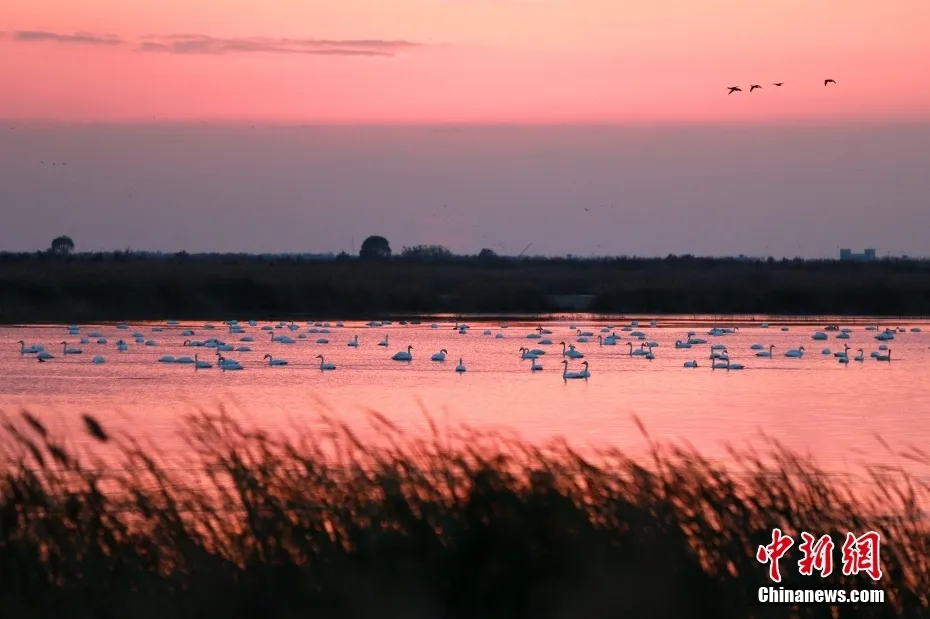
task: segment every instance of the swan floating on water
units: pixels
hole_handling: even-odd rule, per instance
[[[281,359],[274,359],[272,355],[266,353],[263,358],[268,360],[268,366],[285,366],[289,363],[285,360]]]
[[[83,351],[79,348],[69,347],[65,341],[61,342],[63,346],[63,354],[68,355],[78,354],[82,354]]]
[[[461,357],[458,364],[455,368],[455,371],[459,373],[465,372],[466,368],[463,362],[462,358]]]
[[[447,353],[447,349],[441,349],[439,352],[432,355],[431,358],[432,361],[440,361],[438,362],[444,361]]]
[[[392,356],[392,360],[399,361],[412,361],[412,354],[411,352],[413,347],[410,345],[408,345],[407,350],[397,352]]]
[[[219,366],[223,372],[227,371],[231,371],[242,370],[243,368],[237,361],[233,360],[228,360],[224,357],[218,354],[218,362]]]
[[[569,379],[586,379],[590,377],[590,374],[588,370],[588,361],[582,362],[585,367],[584,371],[574,372],[568,372],[568,360],[563,360],[562,363],[564,366],[562,377],[566,380]]]
[[[30,354],[34,354],[42,352],[45,348],[41,346],[33,345],[26,347],[24,340],[21,340],[16,343],[19,343],[21,348],[20,353],[21,355]]]
[[[323,355],[316,355],[320,360],[320,364],[319,368],[321,371],[330,370],[335,370],[336,368],[335,364],[330,363],[326,363]]]

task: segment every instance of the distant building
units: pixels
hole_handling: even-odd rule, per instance
[[[867,262],[876,260],[876,250],[872,248],[865,249],[863,253],[853,253],[851,249],[845,248],[840,249],[839,260],[846,261]]]

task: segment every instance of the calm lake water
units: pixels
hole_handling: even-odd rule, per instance
[[[91,412],[109,428],[155,439],[166,455],[185,451],[177,433],[184,414],[223,403],[255,425],[272,430],[317,425],[320,412],[330,412],[373,441],[378,437],[366,420],[366,409],[378,410],[402,428],[417,432],[425,428],[424,409],[441,424],[506,427],[533,441],[563,436],[576,445],[612,445],[639,452],[645,444],[631,417],[639,416],[655,439],[685,439],[711,457],[724,457],[723,442],[740,444],[764,432],[793,448],[816,455],[831,470],[842,470],[848,462],[890,460],[874,434],[896,447],[925,446],[930,438],[926,403],[930,402],[930,323],[882,323],[878,331],[866,329],[877,321],[842,322],[826,318],[807,324],[742,324],[736,333],[710,335],[711,326],[731,327],[736,321],[665,318],[631,327],[629,321],[612,323],[618,344],[600,347],[597,337],[608,321],[590,318],[544,322],[473,322],[463,335],[448,322],[375,326],[346,322],[344,326],[300,323],[298,331],[277,323],[241,324],[243,333],[233,333],[220,322],[211,331],[198,324],[80,325],[79,335],[71,334],[66,326],[0,327],[0,408],[8,413],[27,407],[56,429],[80,442],[79,413]],[[224,372],[216,368],[216,350],[183,345],[184,340],[206,340],[211,337],[252,351],[222,353],[240,362],[244,370]],[[574,344],[590,364],[589,380],[562,380],[561,341]],[[743,371],[711,370],[711,345],[725,345],[732,363],[744,364]],[[195,352],[214,367],[197,371],[192,364],[160,363],[162,355],[194,357]],[[33,354],[21,355],[18,340],[43,345],[55,358],[40,364]],[[531,360],[521,360],[520,346],[543,349],[542,371],[531,372]],[[631,341],[636,349],[645,341],[657,342],[652,360],[629,354]],[[539,325],[551,331],[551,346],[526,337]],[[675,340],[687,340],[689,328],[707,342],[676,349]],[[775,345],[772,359],[757,357],[752,344]],[[893,351],[890,363],[869,356],[883,344]],[[413,345],[412,362],[392,361],[392,354]],[[836,339],[841,332],[823,330],[831,322],[850,329],[848,339]],[[840,364],[832,353],[841,350],[849,344],[849,365]],[[898,330],[891,342],[874,339],[887,327]],[[335,371],[320,371],[318,353],[337,366]],[[288,361],[285,367],[268,367],[264,354]],[[804,346],[802,358],[785,358],[785,351]],[[430,356],[444,348],[449,352],[444,362],[431,361]],[[83,353],[62,355],[62,341]],[[272,335],[294,338],[293,344],[271,342]],[[594,333],[584,343],[572,327]],[[136,343],[136,331],[155,345]],[[829,337],[823,342],[811,338],[817,330]],[[853,360],[860,347],[866,355],[862,363]],[[119,338],[129,345],[124,353],[116,349]],[[455,372],[460,357],[468,371]],[[688,360],[697,360],[698,368],[682,367]],[[104,364],[91,363],[96,355],[104,356]],[[359,347],[346,345],[357,334]],[[577,359],[570,370],[582,369]]]

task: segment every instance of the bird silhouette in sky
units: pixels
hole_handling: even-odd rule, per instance
[[[760,89],[763,87],[760,85],[754,84],[750,86],[750,92],[751,92],[756,89]]]
[[[742,92],[741,88],[737,86],[732,86],[734,87],[728,87],[729,93],[728,91],[728,95],[733,93],[736,92]]]
[[[774,86],[779,87],[783,85],[785,83],[783,82],[776,82],[778,83],[773,83]]]
[[[824,82],[824,86],[826,86],[831,83],[836,84],[835,80],[831,79],[825,79]]]

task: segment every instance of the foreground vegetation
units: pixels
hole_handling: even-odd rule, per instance
[[[113,254],[0,254],[0,323],[35,322],[83,322],[158,319],[277,319],[306,315],[341,318],[438,313],[517,313],[542,314],[554,311],[589,311],[610,314],[750,314],[930,316],[930,262],[896,260],[856,263],[832,261],[707,259],[688,257],[657,259],[575,259],[503,258],[488,253],[470,257],[428,254],[369,260],[346,256],[328,259],[237,255],[193,255],[154,256],[120,252]],[[559,295],[584,295],[567,301]]]
[[[191,418],[185,434],[211,491],[192,483],[192,473],[160,469],[155,455],[129,439],[111,436],[94,419],[85,416],[86,429],[98,441],[92,452],[119,451],[125,465],[102,470],[92,454],[80,461],[33,416],[26,414],[6,424],[5,472],[0,480],[0,607],[5,618],[200,617],[472,619],[642,617],[648,619],[783,617],[916,617],[930,614],[930,549],[917,506],[920,490],[905,477],[873,471],[883,495],[875,505],[856,497],[839,482],[821,475],[814,466],[774,446],[770,459],[734,453],[742,475],[722,469],[689,451],[654,448],[652,460],[640,464],[612,452],[587,460],[561,444],[536,449],[489,434],[434,432],[430,440],[403,439],[386,420],[374,417],[393,447],[366,448],[348,430],[288,442],[242,428],[223,415]],[[834,535],[838,554],[844,532],[883,531],[881,556],[887,604],[838,608],[758,606],[757,587],[767,583],[767,569],[753,557],[776,526],[795,536],[801,530]],[[782,562],[784,583],[866,588],[876,586],[866,577],[803,578],[796,573],[797,550]]]

